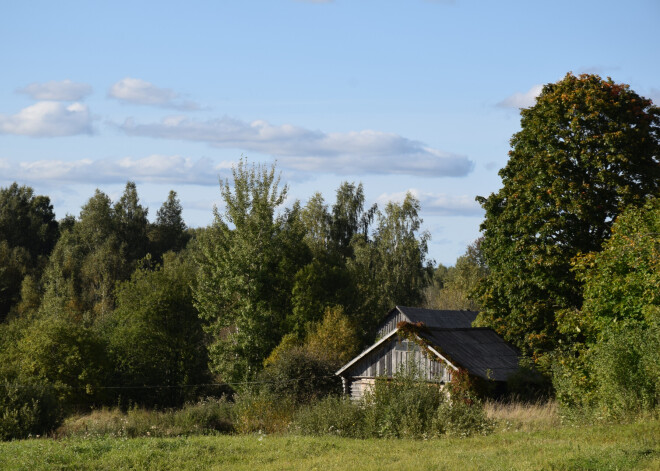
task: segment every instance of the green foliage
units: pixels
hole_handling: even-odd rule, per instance
[[[545,86],[535,105],[521,111],[521,129],[511,140],[510,160],[500,172],[503,182],[502,189],[486,198],[478,197],[487,214],[481,228],[484,234],[482,248],[490,273],[481,289],[481,325],[489,326],[526,352],[539,354],[556,347],[561,337],[557,331],[555,315],[558,310],[580,308],[582,300],[581,284],[570,270],[571,259],[579,253],[598,251],[609,236],[613,220],[628,205],[641,206],[649,196],[658,196],[660,187],[660,111],[647,99],[641,97],[624,85],[592,75],[575,76],[568,74],[562,81]]]
[[[330,220],[330,238],[332,242],[332,247],[345,257],[350,259],[352,252],[351,245],[353,238],[356,234],[361,234],[366,237],[371,223],[376,212],[376,207],[375,205],[365,212],[364,207],[365,198],[362,183],[357,186],[353,183],[343,182],[337,190],[336,195],[336,202],[332,208],[332,216]]]
[[[49,383],[52,387],[60,404],[66,408],[93,405],[103,400],[104,392],[101,388],[105,385],[110,368],[107,356],[107,345],[97,332],[67,319],[63,313],[51,313],[53,314],[36,320],[26,327],[21,338],[14,347],[16,351],[9,357],[14,359],[16,368],[25,376]]]
[[[293,420],[291,430],[299,434],[316,436],[331,435],[352,438],[365,438],[365,409],[361,403],[353,401],[346,397],[331,395],[323,398],[311,404],[304,406],[297,410]]]
[[[12,308],[19,301],[22,281],[27,274],[39,279],[46,258],[52,250],[59,235],[58,226],[49,197],[43,196],[35,196],[32,188],[13,183],[9,188],[0,188],[0,323],[4,321]]]
[[[554,381],[558,399],[568,414],[619,419],[657,408],[660,397],[660,333],[660,297],[658,290],[660,281],[660,202],[652,197],[643,208],[630,207],[617,218],[612,229],[612,236],[605,243],[602,251],[581,255],[575,259],[575,269],[578,279],[584,283],[584,302],[581,310],[564,310],[558,317],[559,329],[571,341],[570,346],[565,347],[555,367]]]
[[[147,217],[148,213],[148,209],[143,207],[139,202],[136,186],[134,182],[129,181],[126,185],[125,190],[120,198],[115,204],[113,210],[113,219],[114,229],[130,264],[142,259],[147,254],[148,248],[148,222]]]
[[[370,436],[390,438],[399,437],[419,438],[431,436],[433,420],[440,405],[447,400],[446,395],[439,385],[428,383],[422,379],[414,365],[409,365],[408,372],[400,371],[391,379],[384,378],[376,380],[374,387],[365,394],[364,401],[366,407],[365,416],[365,431]]]
[[[359,295],[359,306],[356,310],[359,314],[356,320],[364,336],[374,329],[384,314],[395,305],[417,305],[421,301],[423,290],[428,282],[430,268],[425,263],[429,234],[425,232],[418,235],[422,221],[418,215],[420,204],[411,194],[407,194],[405,200],[400,204],[389,202],[384,213],[377,213],[378,223],[372,241],[364,236],[355,237],[353,241],[354,259],[348,261],[348,266]]]
[[[350,305],[355,296],[354,290],[351,285],[349,275],[342,260],[331,255],[325,255],[321,253],[303,267],[295,274],[291,297],[292,311],[287,315],[286,322],[287,330],[293,331],[300,336],[313,324],[319,321],[325,310],[331,306],[344,305]]]
[[[160,260],[163,254],[169,251],[179,252],[185,247],[190,237],[186,230],[186,226],[182,216],[182,208],[175,191],[170,191],[167,199],[158,211],[155,223],[149,226],[148,232],[150,252],[156,260]]]
[[[466,253],[458,258],[454,267],[445,267],[441,265],[434,270],[432,282],[424,291],[425,301],[425,306],[431,309],[452,310],[479,310],[479,304],[476,298],[476,291],[481,281],[486,278],[488,271],[481,249],[482,239],[478,239],[467,247]]]
[[[192,291],[191,286],[197,273],[190,256],[167,253],[164,258],[163,265],[152,269],[137,269],[129,281],[121,282],[117,289],[117,308],[104,329],[109,331],[110,348],[117,373],[118,384],[127,388],[120,391],[122,400],[145,405],[173,406],[180,405],[188,398],[195,395],[196,389],[186,386],[208,382],[207,367],[207,356],[200,319],[192,303]]]
[[[81,209],[79,221],[75,223],[71,229],[63,233],[54,249],[44,274],[44,295],[42,310],[65,309],[80,320],[84,317],[92,321],[109,316],[114,307],[114,288],[116,281],[128,278],[131,272],[131,266],[126,257],[116,230],[115,220],[110,198],[97,189],[95,194]]]
[[[52,385],[41,379],[24,375],[12,379],[6,378],[0,379],[0,441],[25,438],[32,436],[44,435],[54,429],[61,419],[60,410]]]
[[[283,203],[287,193],[287,186],[280,190],[274,167],[248,166],[244,159],[233,170],[233,182],[224,181],[221,190],[226,209],[222,215],[216,210],[214,224],[199,240],[198,262],[200,267],[195,293],[195,304],[212,338],[210,349],[211,368],[226,381],[240,381],[254,377],[261,368],[263,361],[278,343],[283,333],[281,329],[287,312],[290,312],[291,274],[297,271],[301,255],[304,251],[303,234],[297,224],[299,209],[277,218],[275,212]]]
[[[656,320],[652,326],[646,326],[640,323],[612,326],[602,333],[603,340],[587,350],[581,351],[578,357],[567,355],[560,357],[555,367],[553,380],[558,400],[565,416],[575,418],[622,420],[639,415],[646,411],[656,411],[660,403],[660,323]]]
[[[10,247],[24,247],[34,260],[40,255],[47,256],[53,248],[58,238],[58,226],[50,200],[47,196],[35,196],[32,188],[13,183],[9,188],[0,188],[0,240],[6,240]]]
[[[21,285],[29,270],[31,263],[30,253],[23,247],[11,247],[6,240],[0,240],[0,323],[4,321],[11,309],[20,299]]]
[[[308,332],[303,346],[313,355],[325,361],[335,370],[339,368],[353,358],[358,352],[359,340],[356,327],[345,313],[341,307],[337,306],[325,310],[322,321],[312,326]]]
[[[558,321],[560,331],[575,342],[583,342],[589,345],[595,344],[600,338],[603,331],[616,324],[640,323],[648,325],[660,317],[660,243],[660,199],[653,198],[642,208],[632,207],[623,212],[616,220],[612,229],[612,235],[604,245],[602,251],[581,255],[574,261],[574,267],[578,280],[584,283],[584,300],[581,310],[568,310],[559,314]]]
[[[276,397],[290,398],[297,404],[307,403],[313,400],[331,394],[339,394],[341,390],[341,379],[334,374],[335,368],[335,363],[322,358],[302,347],[295,347],[280,353],[277,358],[264,369],[259,376],[261,388]]]

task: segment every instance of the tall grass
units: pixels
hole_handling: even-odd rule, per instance
[[[224,399],[214,399],[210,398],[194,403],[186,404],[182,409],[162,411],[134,408],[124,412],[117,408],[96,410],[88,414],[69,417],[55,432],[54,436],[58,438],[71,437],[80,437],[87,438],[108,436],[113,437],[168,437],[209,434],[233,431],[231,405]]]
[[[506,431],[510,430],[527,432],[547,430],[561,426],[561,422],[557,403],[554,401],[541,401],[532,403],[524,402],[510,402],[488,401],[484,405],[486,416],[493,421],[498,431]]]

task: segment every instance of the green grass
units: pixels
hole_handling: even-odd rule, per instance
[[[216,470],[366,470],[458,470],[462,471],[502,469],[511,470],[628,470],[633,469],[660,470],[660,420],[654,419],[630,424],[573,427],[565,426],[532,431],[502,429],[491,435],[463,439],[451,438],[428,440],[360,440],[332,437],[316,437],[247,435],[233,436],[226,435],[165,438],[146,437],[130,439],[109,437],[53,439],[37,439],[0,443],[0,469],[33,471],[74,469]]]

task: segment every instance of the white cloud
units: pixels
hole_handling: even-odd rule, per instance
[[[448,176],[464,176],[471,172],[474,163],[465,156],[447,153],[395,134],[368,130],[345,133],[324,133],[286,124],[277,126],[262,120],[254,121],[250,123],[230,118],[205,121],[192,120],[181,117],[171,117],[154,124],[137,124],[129,119],[120,127],[129,135],[205,142],[216,147],[238,149],[274,155],[284,167],[294,171],[311,172],[326,172],[338,174],[402,174],[433,177]]]
[[[160,88],[149,82],[139,79],[127,77],[119,81],[112,86],[108,93],[109,96],[123,102],[136,104],[157,106],[185,110],[194,110],[199,109],[199,105],[191,101],[183,100],[179,94],[170,89]]]
[[[0,159],[0,166],[3,170],[3,177],[8,180],[77,183],[122,183],[130,179],[142,182],[176,184],[217,185],[219,176],[228,177],[232,162],[215,163],[209,159],[194,160],[176,155],[151,155],[140,159],[129,157],[117,159],[101,159],[97,160],[85,159],[72,161],[56,160],[45,160],[17,163],[4,159]]]
[[[447,216],[483,216],[483,210],[479,204],[475,201],[475,197],[466,195],[455,196],[442,193],[436,193],[420,191],[416,189],[411,189],[405,192],[385,193],[380,195],[377,199],[380,206],[384,206],[388,202],[392,201],[401,203],[408,192],[420,201],[422,211],[427,214],[431,214]]]
[[[23,88],[17,90],[18,93],[26,94],[36,100],[61,101],[77,101],[82,99],[92,93],[92,88],[89,84],[83,83],[77,83],[67,79],[62,81],[51,81],[43,83],[32,83]]]
[[[497,106],[505,108],[514,108],[518,109],[523,108],[527,108],[534,105],[544,86],[539,84],[533,86],[525,93],[518,92],[506,98],[497,104]]]
[[[87,106],[80,103],[67,104],[51,101],[42,101],[25,108],[13,115],[6,115],[0,114],[0,134],[7,134],[24,135],[36,137],[48,137],[67,136],[92,133],[92,119]]]

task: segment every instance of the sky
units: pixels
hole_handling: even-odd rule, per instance
[[[559,81],[568,73],[594,73],[628,85],[639,94],[660,102],[660,2],[656,0],[601,1],[339,0],[110,1],[3,1],[0,25],[0,188],[17,182],[51,198],[57,218],[76,214],[98,187],[116,201],[129,180],[136,182],[142,204],[149,207],[151,220],[171,189],[177,191],[188,227],[201,227],[212,223],[214,204],[223,211],[218,182],[231,176],[231,167],[244,155],[249,162],[276,165],[289,189],[288,205],[299,199],[303,204],[317,191],[331,207],[336,190],[343,181],[363,183],[368,205],[402,200],[408,191],[420,200],[423,229],[430,232],[429,259],[450,266],[479,235],[483,212],[474,197],[487,196],[502,186],[497,171],[506,165],[510,137],[519,130],[519,109],[532,106],[543,84]]]

